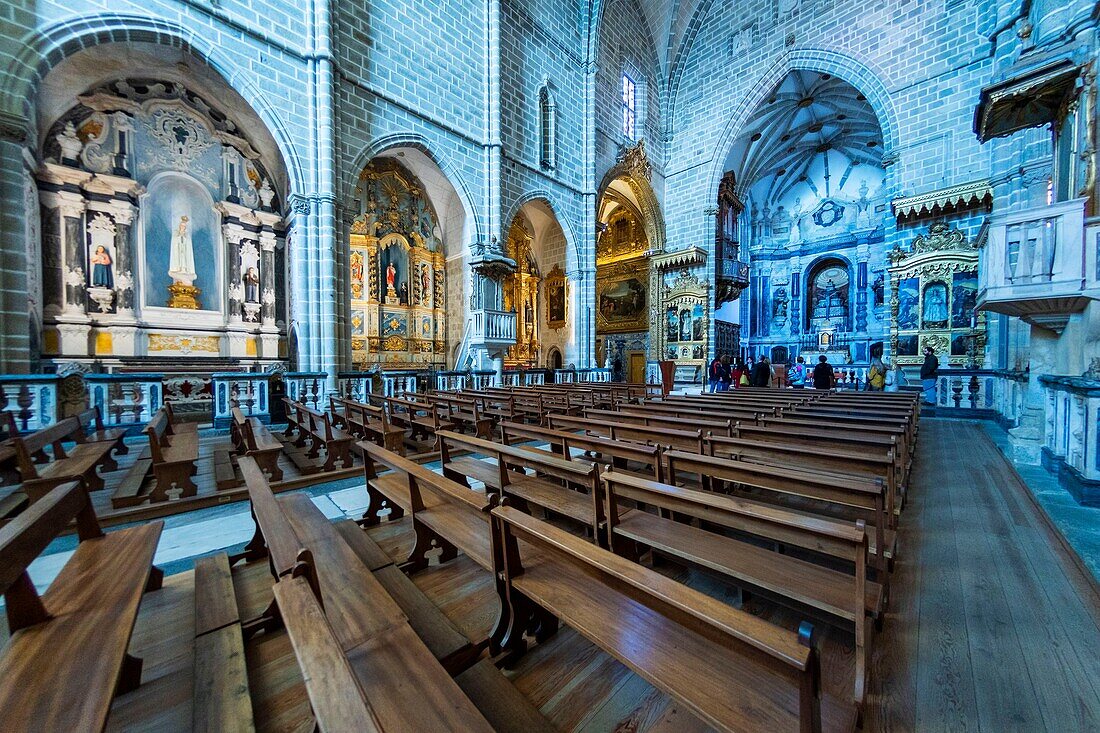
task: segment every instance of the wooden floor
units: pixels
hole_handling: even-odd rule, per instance
[[[1092,580],[1071,560],[1009,465],[979,426],[964,422],[924,420],[912,485],[903,515],[891,605],[883,634],[876,637],[864,731],[1100,731],[1100,600]],[[533,648],[510,675],[518,687],[563,731],[646,731],[670,703],[646,683],[565,627],[551,641]],[[111,725],[114,730],[190,730],[193,578],[189,572],[168,578],[164,589],[147,597],[135,634],[134,651],[146,659],[143,688],[116,700]],[[252,639],[247,650],[258,731],[293,731],[308,722],[308,704],[285,632]],[[497,606],[490,575],[465,558],[414,575],[415,583],[461,628],[474,635],[487,632]],[[270,599],[270,578],[263,562],[233,570],[241,613],[258,613]],[[824,671],[828,687],[839,693],[850,688],[851,639],[838,632],[824,634]],[[412,537],[407,519],[370,530],[373,538],[395,558],[408,551]],[[659,569],[731,602],[737,594],[712,579],[662,562]],[[797,624],[798,617],[753,599],[746,607],[783,624]],[[677,728],[683,733],[698,729],[688,719]]]

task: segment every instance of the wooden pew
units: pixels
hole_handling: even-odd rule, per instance
[[[690,431],[701,430],[729,435],[733,430],[734,420],[724,417],[717,419],[712,415],[700,414],[696,416],[673,416],[642,409],[599,410],[587,409],[584,413],[585,417],[592,417],[597,419],[643,425],[651,427]]]
[[[307,459],[318,459],[322,447],[326,456],[321,471],[334,471],[338,460],[344,468],[350,468],[354,463],[349,449],[354,439],[353,436],[333,426],[327,414],[313,409],[301,403],[290,401],[296,411],[296,419],[299,430],[311,443],[306,455]]]
[[[405,726],[400,726],[402,706],[415,705],[417,690],[447,692],[443,698],[433,699],[432,705],[470,711],[470,702],[493,722],[494,729],[506,731],[551,730],[540,714],[487,660],[476,661],[487,640],[472,643],[353,522],[330,523],[305,494],[293,494],[275,499],[258,468],[247,458],[241,461],[254,505],[260,535],[283,542],[270,554],[277,571],[276,602],[281,587],[304,576],[312,578],[335,644],[346,655],[363,690],[387,691],[386,730],[418,730],[453,729],[437,720],[438,710],[407,716]],[[480,507],[464,515],[462,494],[451,513],[445,510],[426,512],[417,520],[455,536],[456,517],[470,519],[484,549],[476,553],[489,565],[487,514]],[[402,467],[412,462],[371,443],[363,443],[364,456],[384,456]],[[292,623],[282,604],[278,616],[292,633]],[[452,675],[465,694],[457,692],[449,681]],[[444,478],[424,469],[442,484]],[[398,666],[399,659],[408,659],[407,667]],[[461,493],[475,496],[468,489],[457,487]],[[407,684],[411,674],[417,684]],[[422,477],[415,486],[426,486]],[[303,563],[313,568],[306,573]],[[379,654],[377,661],[367,658]]]
[[[552,452],[571,457],[571,450],[584,450],[584,458],[605,465],[613,465],[621,469],[628,469],[630,463],[639,464],[643,470],[649,470],[657,481],[662,479],[661,447],[613,440],[607,438],[545,428],[524,423],[502,422],[500,426],[502,443],[523,448],[516,441],[535,441],[549,444]]]
[[[103,478],[97,473],[97,468],[102,467],[108,471],[116,469],[118,464],[110,454],[113,447],[111,443],[79,443],[78,436],[83,439],[83,428],[77,418],[66,418],[52,425],[25,436],[14,435],[12,439],[16,454],[24,491],[31,502],[36,501],[55,487],[73,480],[81,480],[89,491],[104,488]],[[35,464],[34,456],[44,454],[48,447],[51,451],[51,460],[44,464]],[[63,446],[67,442],[75,442],[76,446],[67,449]]]
[[[344,424],[352,434],[360,438],[368,439],[390,450],[404,454],[404,429],[391,425],[387,412],[384,408],[345,398],[330,395],[331,413],[334,417],[339,414],[337,407],[342,408]]]
[[[606,471],[601,477],[607,509],[609,548],[632,559],[637,558],[637,544],[732,578],[734,582],[761,589],[798,609],[808,607],[832,616],[854,632],[856,651],[854,702],[863,705],[869,656],[867,608],[877,611],[882,589],[867,579],[867,540],[863,521],[849,522],[806,516],[768,504],[668,485],[625,473]],[[777,543],[851,566],[852,571],[838,570],[744,541],[746,536],[760,542]],[[619,517],[618,499],[631,500],[662,511],[658,514],[632,510]],[[675,517],[700,520],[700,527],[670,518]],[[732,530],[732,536],[713,529]]]
[[[377,724],[365,730],[395,731],[412,730],[451,730],[489,731],[493,730],[408,624],[402,618],[392,618],[381,607],[397,606],[380,585],[359,590],[360,605],[369,615],[357,618],[355,642],[348,638],[348,619],[342,616],[343,608],[330,602],[334,597],[321,574],[321,561],[317,560],[315,588],[306,580],[311,573],[308,559],[298,564],[293,576],[278,582],[273,590],[306,682],[321,730],[342,731],[361,730],[355,725]],[[310,681],[316,678],[343,680],[337,689]],[[347,709],[359,710],[356,716],[348,716]]]
[[[238,455],[252,456],[271,481],[281,481],[284,473],[277,463],[284,446],[259,419],[244,416],[239,407],[233,407],[231,413],[231,437]],[[234,486],[237,480],[233,476]]]
[[[665,452],[667,482],[676,486],[685,483],[681,473],[699,476],[698,486],[705,491],[718,490],[732,484],[736,487],[761,491],[763,495],[752,497],[761,501],[808,502],[820,508],[806,516],[844,514],[844,518],[865,520],[877,578],[885,587],[880,607],[885,605],[888,586],[888,559],[896,555],[896,530],[886,506],[885,484],[878,478],[838,474],[792,467],[750,463],[678,451]]]
[[[703,431],[698,429],[694,430],[682,430],[654,427],[622,421],[592,418],[580,418],[563,415],[552,414],[547,416],[548,427],[559,430],[567,430],[603,436],[615,440],[626,441],[691,451],[702,452]]]
[[[594,463],[581,460],[565,459],[550,452],[510,446],[448,431],[439,431],[439,442],[443,475],[455,482],[469,484],[470,480],[481,481],[491,491],[512,497],[520,507],[535,505],[548,512],[569,518],[589,528],[597,540],[601,536],[603,505],[599,498],[598,469]],[[455,448],[496,459],[496,465],[470,457],[453,458]]]
[[[197,733],[219,733],[223,731],[253,731],[253,711],[249,689],[241,622],[236,601],[229,562],[225,553],[196,559],[194,572],[195,588],[195,606],[194,671],[192,732]]]
[[[491,439],[494,420],[490,416],[482,414],[477,401],[469,398],[440,392],[432,392],[420,396],[422,400],[443,405],[446,410],[443,420],[452,423],[456,430],[463,431],[468,427],[476,436],[486,439]]]
[[[142,661],[126,653],[144,592],[159,589],[163,573],[151,565],[164,522],[158,521],[103,534],[85,487],[76,480],[54,487],[29,508],[0,529],[0,588],[3,592],[11,637],[0,653],[0,703],[4,731],[104,731],[113,698],[140,686]],[[75,517],[80,543],[42,597],[37,592],[27,572],[27,567]]]
[[[363,450],[365,481],[368,493],[368,506],[360,522],[365,526],[377,525],[382,519],[395,520],[409,514],[412,518],[416,541],[408,557],[401,563],[401,567],[415,573],[429,564],[429,552],[437,548],[441,549],[440,562],[445,562],[461,552],[486,569],[491,568],[488,534],[488,512],[494,501],[485,493],[475,491],[402,456],[370,443],[363,442],[358,445]],[[386,472],[379,471],[383,467],[390,470]]]
[[[124,441],[126,430],[122,428],[115,428],[111,429],[104,427],[99,407],[94,407],[80,413],[76,416],[81,425],[83,435],[77,435],[77,441],[81,443],[110,443],[115,455],[124,455],[130,451]]]
[[[166,492],[174,486],[181,489],[181,497],[194,496],[197,492],[197,487],[192,478],[197,472],[196,462],[198,455],[198,433],[194,430],[174,430],[171,408],[161,408],[143,430],[148,440],[152,470],[156,480],[156,486],[148,497],[153,502],[166,501],[170,498]]]
[[[419,436],[426,439],[433,438],[433,444],[436,442],[433,437],[440,429],[450,429],[454,427],[454,423],[440,417],[440,406],[433,404],[429,405],[412,400],[396,398],[383,398],[384,406],[388,413],[391,423],[409,431],[410,438],[416,440]]]
[[[494,565],[503,612],[492,635],[492,650],[507,652],[511,661],[525,650],[524,631],[534,629],[539,642],[552,634],[561,620],[709,725],[721,731],[852,731],[855,724],[855,709],[821,692],[818,655],[812,644],[813,627],[804,623],[797,634],[728,606],[645,567],[638,565],[506,505],[491,510]]]

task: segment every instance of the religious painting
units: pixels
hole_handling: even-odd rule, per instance
[[[639,330],[639,321],[643,327],[647,309],[646,284],[636,277],[626,277],[606,280],[598,285],[598,306],[599,314],[609,330]]]
[[[547,320],[549,328],[563,328],[566,324],[566,279],[564,273],[556,264],[547,276],[545,281],[547,305]]]
[[[692,310],[688,309],[682,309],[679,315],[680,330],[679,337],[680,341],[692,341]]]
[[[918,356],[918,337],[915,333],[911,335],[898,335],[896,353],[899,356]]]
[[[965,333],[955,333],[951,340],[951,347],[950,354],[953,356],[967,356],[969,347],[970,337]]]
[[[898,285],[898,311],[897,326],[899,330],[909,330],[918,328],[919,320],[919,277],[901,279]]]
[[[977,300],[978,280],[976,271],[957,271],[952,274],[952,282],[951,327],[956,328],[969,328],[975,315],[975,309]]]
[[[925,285],[922,303],[922,328],[940,328],[947,327],[948,319],[948,294],[946,284],[940,281],[935,281]]]
[[[705,339],[706,323],[702,304],[696,304],[692,310],[692,340],[697,341],[701,341]]]
[[[667,312],[667,333],[666,340],[671,343],[679,341],[679,318],[675,308],[670,306]]]
[[[198,289],[194,296],[199,303],[204,302],[214,310],[221,302],[221,253],[220,218],[213,208],[213,201],[207,189],[192,178],[180,173],[163,173],[151,181],[142,205],[144,217],[145,302],[147,306],[166,306],[173,296],[170,287],[179,286]],[[202,263],[201,273],[195,263]]]
[[[358,300],[363,299],[364,285],[365,261],[365,254],[362,250],[356,249],[352,249],[350,259],[350,279],[351,295],[353,299]]]

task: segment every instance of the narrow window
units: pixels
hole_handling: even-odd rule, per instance
[[[556,104],[547,86],[543,86],[539,93],[540,147],[540,164],[543,169],[553,169],[555,165],[556,152],[555,148],[556,128]]]
[[[636,140],[636,86],[634,80],[624,73],[622,76],[622,132],[629,140]]]

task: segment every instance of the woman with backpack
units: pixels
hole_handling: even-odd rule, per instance
[[[887,370],[881,358],[877,357],[872,361],[867,374],[866,381],[868,391],[883,391],[886,383]]]

